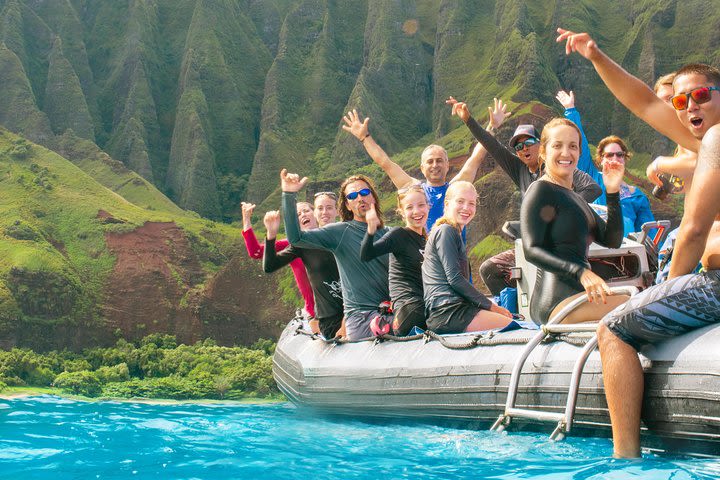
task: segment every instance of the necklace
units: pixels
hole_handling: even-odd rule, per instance
[[[551,175],[549,171],[545,170],[545,175],[551,183],[553,183],[564,188],[570,189],[572,188],[572,184],[569,186],[566,185],[567,182],[564,182],[556,178],[552,175]]]

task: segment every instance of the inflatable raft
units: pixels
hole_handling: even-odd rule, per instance
[[[568,433],[610,437],[611,431],[593,325],[571,326],[556,324],[564,316],[562,312],[541,331],[537,327],[497,333],[440,336],[432,333],[399,339],[370,340],[351,343],[333,343],[311,334],[299,320],[293,320],[285,329],[278,342],[273,362],[274,376],[281,391],[295,404],[331,414],[451,423],[466,428],[488,428],[511,431],[525,428],[542,429],[558,440]],[[695,331],[642,351],[640,356],[645,373],[645,391],[643,407],[643,445],[675,451],[720,455],[720,324]],[[647,284],[643,246],[626,239],[622,247],[614,252],[598,250],[595,256],[609,261],[613,255],[622,257],[622,264],[636,266],[635,271],[607,280],[614,290],[637,290]],[[519,302],[521,311],[527,304],[535,269],[518,257]]]

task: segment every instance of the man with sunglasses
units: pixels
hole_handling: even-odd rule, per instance
[[[445,102],[453,107],[452,114],[457,114],[465,123],[473,135],[477,139],[517,186],[523,196],[530,185],[543,175],[543,169],[539,156],[539,133],[532,124],[519,124],[509,142],[509,148],[497,140],[494,135],[485,129],[472,117],[466,104],[451,97]],[[494,296],[499,296],[503,288],[516,286],[511,278],[511,270],[515,265],[515,249],[509,249],[486,260],[480,267],[480,274],[485,284]],[[587,174],[576,169],[573,174],[573,190],[580,195],[590,204],[602,193],[601,187]]]
[[[369,178],[362,175],[354,175],[346,179],[341,185],[340,192],[342,199],[339,203],[341,222],[333,223],[317,229],[305,231],[301,230],[296,215],[291,214],[296,210],[297,192],[303,188],[308,181],[306,177],[302,178],[283,169],[280,175],[281,179],[283,215],[287,237],[292,246],[330,251],[335,257],[342,286],[342,290],[346,335],[349,340],[356,340],[372,336],[369,323],[378,313],[378,308],[381,303],[390,300],[388,278],[389,259],[387,254],[365,262],[360,257],[361,244],[367,230],[366,215],[373,205],[380,221],[380,227],[376,230],[380,237],[389,231],[384,225],[378,197]]]
[[[588,34],[559,29],[558,42],[566,41],[566,53],[577,52],[590,61],[616,98],[635,114],[661,133],[688,149],[699,152],[693,182],[685,201],[685,210],[678,235],[668,281],[645,290],[602,319],[597,332],[603,368],[603,380],[613,430],[614,454],[618,457],[640,457],[640,420],[644,386],[643,371],[637,353],[639,349],[690,331],[720,322],[720,90],[720,71],[708,65],[691,63],[678,70],[673,81],[672,105],[667,104],[639,79],[631,75],[601,51]],[[691,273],[700,259],[706,271],[696,274]]]

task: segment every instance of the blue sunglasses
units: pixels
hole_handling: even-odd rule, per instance
[[[354,200],[360,196],[365,197],[371,194],[371,190],[369,188],[365,188],[358,191],[354,191],[347,194],[346,197],[349,200]]]

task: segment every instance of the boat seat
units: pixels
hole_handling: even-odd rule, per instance
[[[583,295],[571,302],[563,308],[545,324],[535,336],[528,342],[518,358],[512,370],[504,412],[499,417],[490,429],[501,432],[509,426],[513,417],[526,418],[542,421],[556,422],[557,426],[550,436],[550,440],[562,440],[572,427],[580,381],[586,361],[590,354],[597,346],[597,337],[594,333],[597,327],[598,322],[571,324],[561,324],[562,320],[577,307],[588,301],[587,296]],[[539,345],[550,335],[562,333],[575,333],[578,332],[594,332],[592,336],[582,349],[573,367],[565,410],[560,413],[529,409],[523,409],[515,407],[520,378],[523,367],[533,350]],[[639,290],[633,286],[610,287],[613,293],[634,296]]]

